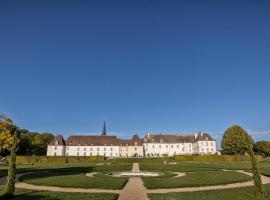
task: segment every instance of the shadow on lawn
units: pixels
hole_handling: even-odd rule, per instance
[[[51,197],[44,195],[36,194],[34,194],[39,192],[35,191],[29,191],[31,192],[26,191],[28,192],[24,192],[21,194],[16,195],[11,199],[14,200],[31,200],[29,199],[34,200],[61,200],[63,199],[52,197]],[[0,200],[8,200],[9,198],[4,197],[0,197]]]

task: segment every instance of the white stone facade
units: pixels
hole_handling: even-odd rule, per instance
[[[208,133],[201,133],[193,135],[162,135],[164,134],[155,135],[147,134],[142,140],[135,134],[131,140],[124,140],[118,139],[114,136],[71,136],[66,141],[59,135],[48,145],[47,156],[94,156],[117,157],[158,157],[180,155],[205,155],[216,154],[216,142]]]

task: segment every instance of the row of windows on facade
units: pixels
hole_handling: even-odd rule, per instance
[[[210,142],[204,142],[206,143],[201,142],[201,144],[203,147],[205,143],[205,146],[209,146],[209,143]],[[214,144],[212,141],[210,144],[212,146],[214,146]],[[171,148],[174,148],[175,146],[173,145],[171,145]],[[176,145],[176,147],[177,148],[179,148],[179,145]],[[168,146],[170,145],[166,145],[166,148],[170,147]],[[155,146],[156,145],[152,145],[153,149]],[[191,144],[189,144],[189,147],[191,147]],[[159,148],[161,148],[161,145],[159,145]],[[145,145],[148,146],[148,144]],[[183,145],[183,144],[182,143],[182,145]]]
[[[111,144],[109,145],[105,144],[103,146],[117,146],[119,145],[115,145]],[[129,144],[124,144],[126,145],[120,144],[120,146],[129,146]],[[130,145],[133,146],[137,146],[137,142],[135,142],[134,145]],[[90,144],[90,146],[97,146],[97,145]],[[58,145],[58,143],[56,140],[55,145]],[[88,144],[84,144],[84,146],[89,146]],[[80,142],[78,145],[79,146],[81,146]],[[72,143],[69,143],[69,145],[72,145]],[[103,145],[99,145],[101,146]]]
[[[185,150],[184,146],[183,148],[182,146],[182,152],[186,151]],[[148,151],[148,148],[146,148],[145,151]],[[191,152],[191,149],[188,150]],[[159,148],[161,148],[160,146]],[[177,148],[179,148],[178,146]],[[153,146],[153,148],[154,148],[154,147]],[[149,151],[150,151],[150,150],[149,149]]]
[[[175,148],[174,147],[179,149],[180,146],[179,145],[173,146],[175,145],[171,145],[171,148]],[[169,145],[164,146],[167,148],[169,148]],[[152,148],[155,148],[155,145],[152,145]],[[161,144],[160,146],[159,144],[159,148],[162,148]],[[191,148],[191,145],[188,146]],[[181,148],[184,149],[184,147]],[[148,146],[148,145],[147,144],[147,146]]]
[[[102,148],[100,148],[98,146],[97,151],[98,151]],[[80,149],[78,146],[77,151],[80,151]],[[93,149],[91,146],[90,151],[93,151]],[[112,151],[115,149],[111,148],[109,149]],[[66,150],[69,150],[69,147],[67,147]],[[57,146],[56,145],[55,150],[57,150]],[[85,151],[86,151],[86,148],[82,149]],[[104,148],[104,151],[106,151],[106,148]],[[136,147],[135,150],[137,149]]]
[[[102,155],[106,156],[106,155],[109,156],[107,155],[113,156],[113,153],[107,154],[105,153]],[[97,151],[97,154],[94,154],[98,156],[101,155],[103,154],[99,154]],[[87,155],[85,151],[83,155],[84,156],[86,156]],[[93,156],[93,153],[92,152],[88,155]],[[80,156],[79,152],[77,152],[77,156]],[[69,155],[67,151],[66,154],[67,157]],[[117,156],[117,153],[114,155]],[[55,155],[56,157],[56,152]]]

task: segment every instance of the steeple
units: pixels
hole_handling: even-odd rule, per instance
[[[106,136],[106,126],[105,121],[104,121],[102,133],[101,135],[104,136]]]

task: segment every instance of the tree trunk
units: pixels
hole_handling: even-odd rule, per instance
[[[14,196],[15,188],[16,169],[16,155],[18,139],[17,133],[16,132],[13,136],[13,138],[10,156],[10,165],[9,165],[7,181],[6,185],[4,189],[4,197],[8,198],[12,198]]]

